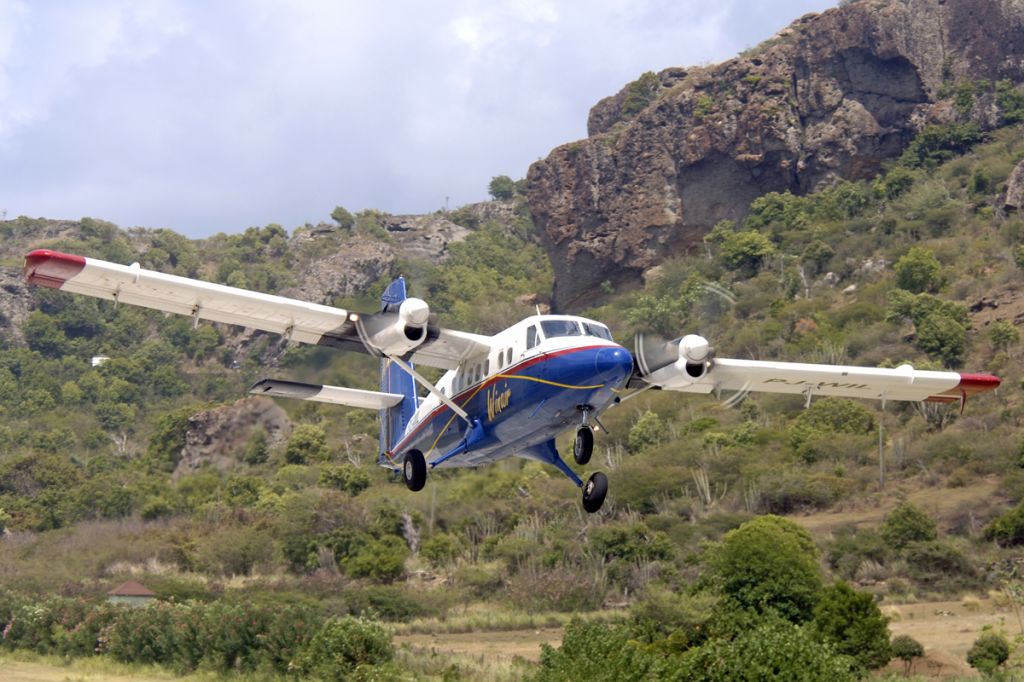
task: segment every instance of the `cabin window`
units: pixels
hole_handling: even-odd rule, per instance
[[[505,364],[505,360],[504,349],[503,349],[499,352],[498,361],[498,366],[499,368],[504,366]]]
[[[484,360],[483,369],[483,376],[486,377],[489,373],[489,358],[488,358]]]
[[[512,363],[512,358],[513,350],[511,347],[507,349],[507,356],[508,364],[511,365]]]
[[[546,320],[541,322],[542,329],[546,338],[570,336],[577,336],[581,334],[579,326],[576,321],[570,320]]]
[[[440,394],[443,396],[447,395],[446,394],[446,389],[443,387],[442,386],[439,390]]]
[[[527,329],[526,348],[531,349],[539,344],[538,337],[536,326],[532,325]]]
[[[582,324],[585,335],[597,337],[611,341],[612,337],[610,332],[607,327],[593,322],[583,322]]]

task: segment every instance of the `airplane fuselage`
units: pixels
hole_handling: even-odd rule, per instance
[[[437,388],[480,425],[475,430],[440,399],[431,395],[421,400],[402,437],[387,455],[398,463],[405,452],[414,449],[421,451],[430,467],[480,466],[511,455],[551,461],[548,453],[536,450],[565,430],[581,424],[584,411],[595,417],[614,403],[617,390],[624,386],[633,369],[633,359],[629,351],[613,342],[607,328],[594,321],[572,316],[533,316],[494,336],[491,351],[484,357],[469,358],[437,381]]]

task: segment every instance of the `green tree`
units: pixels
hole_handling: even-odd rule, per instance
[[[984,534],[987,539],[992,540],[1001,546],[1012,546],[1024,544],[1024,502],[994,519],[985,527]]]
[[[267,435],[265,430],[261,429],[255,429],[249,437],[243,451],[242,460],[246,463],[252,465],[264,464],[269,459],[269,451]]]
[[[986,675],[990,675],[1009,658],[1009,646],[1007,640],[1001,635],[992,632],[988,632],[981,635],[973,644],[967,655],[967,662],[974,668]]]
[[[821,574],[817,559],[817,550],[808,532],[787,519],[772,515],[767,515],[754,519],[725,534],[722,541],[708,550],[706,557],[707,572],[705,580],[740,608],[760,613],[772,611],[793,622],[803,622],[810,619],[822,586]]]
[[[532,679],[536,682],[575,682],[579,680],[615,680],[625,682],[658,679],[658,673],[665,671],[659,667],[658,657],[644,651],[633,642],[631,633],[627,627],[573,619],[566,627],[560,647],[556,649],[545,643],[541,645],[541,656],[538,671]]]
[[[884,666],[891,658],[887,620],[882,614],[872,594],[856,591],[843,581],[823,589],[814,611],[813,629],[825,640],[833,643],[837,652],[850,656],[862,670],[872,670]]]
[[[912,669],[913,659],[924,656],[924,650],[922,645],[916,640],[908,635],[899,635],[893,638],[890,647],[893,657],[904,661],[904,676],[909,676]]]
[[[776,253],[776,248],[769,238],[756,230],[748,230],[741,232],[730,233],[725,236],[720,248],[719,259],[726,268],[738,272],[741,276],[748,277],[754,276],[767,259]]]
[[[884,540],[891,546],[895,548],[903,548],[913,542],[936,540],[937,536],[937,530],[935,522],[925,513],[909,502],[903,502],[891,511],[884,519],[881,529],[881,534]]]
[[[162,416],[157,422],[156,427],[147,447],[147,455],[150,465],[162,471],[170,472],[175,469],[185,446],[190,417],[195,413],[195,408],[184,408]]]
[[[300,653],[296,656],[293,667],[300,676],[329,680],[349,680],[355,672],[365,666],[377,666],[390,662],[394,656],[391,634],[380,622],[347,616],[327,620]],[[364,679],[374,679],[369,674]]]
[[[355,218],[348,210],[341,206],[336,206],[334,210],[331,213],[331,218],[336,222],[342,230],[351,231],[351,230],[355,223]]]
[[[301,424],[294,429],[287,443],[285,451],[285,461],[290,464],[306,464],[310,462],[327,460],[328,452],[326,441],[326,435],[322,428],[316,425],[308,424]]]
[[[646,71],[638,79],[628,84],[625,89],[625,95],[621,109],[622,115],[631,116],[641,111],[656,98],[661,86],[660,78],[653,71]]]
[[[433,536],[423,542],[420,548],[420,555],[435,568],[442,568],[453,563],[460,550],[459,543],[456,537],[447,533],[435,533]]]
[[[966,351],[967,337],[967,327],[954,319],[942,314],[933,314],[926,317],[916,328],[915,345],[921,350],[948,366],[953,367],[959,365]]]
[[[646,410],[637,420],[629,432],[627,442],[628,449],[632,452],[639,452],[664,440],[666,436],[666,427],[664,421],[654,411]]]
[[[371,480],[368,474],[362,469],[351,464],[343,464],[338,466],[326,467],[321,473],[320,481],[321,485],[346,492],[355,497],[371,485]]]
[[[850,659],[836,652],[830,643],[817,641],[807,628],[776,619],[769,619],[731,639],[725,638],[715,639],[684,654],[678,665],[666,666],[676,674],[671,678],[693,682],[732,682],[738,680],[756,680],[760,682],[817,682],[823,680],[834,682],[851,682],[856,678],[851,670]],[[661,679],[653,675],[650,679]]]
[[[489,194],[496,200],[509,200],[513,198],[515,194],[515,182],[509,177],[504,175],[500,175],[492,178],[488,186]]]
[[[993,323],[989,331],[989,336],[994,349],[1002,351],[1007,351],[1010,347],[1020,342],[1020,333],[1011,321],[1005,320],[998,320]]]
[[[941,286],[942,282],[940,275],[941,265],[932,251],[921,247],[913,247],[895,263],[896,285],[900,288],[915,293],[934,292]]]

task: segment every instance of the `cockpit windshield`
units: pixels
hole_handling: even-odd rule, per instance
[[[545,338],[549,338],[581,335],[581,331],[577,322],[572,320],[543,320],[541,325]]]
[[[590,336],[608,340],[613,340],[608,328],[597,323],[572,320],[543,320],[541,325],[545,338],[572,336]]]
[[[602,325],[591,322],[583,322],[582,324],[585,335],[596,337],[611,341],[612,340],[612,336],[608,328]]]

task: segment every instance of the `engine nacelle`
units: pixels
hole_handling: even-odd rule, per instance
[[[678,348],[679,358],[676,364],[677,368],[693,379],[698,379],[704,376],[708,369],[709,361],[711,357],[711,348],[709,342],[703,336],[688,334],[681,338]]]
[[[398,318],[394,323],[366,336],[369,343],[386,355],[404,355],[424,342],[426,338],[430,311],[427,302],[417,298],[409,298],[401,302],[398,313]]]

